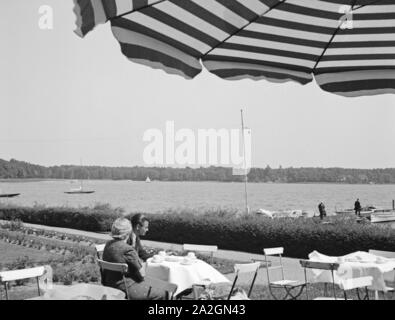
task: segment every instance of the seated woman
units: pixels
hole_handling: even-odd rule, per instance
[[[164,299],[166,292],[160,292],[154,288],[151,289],[149,297],[147,297],[150,286],[150,280],[144,278],[144,269],[136,251],[134,248],[126,243],[132,230],[131,224],[129,220],[124,218],[117,218],[112,226],[111,235],[113,239],[107,242],[103,252],[103,260],[108,262],[117,263],[126,263],[128,266],[128,272],[126,276],[126,289],[121,273],[107,270],[103,270],[102,279],[102,283],[103,285],[119,289],[125,292],[127,291],[130,300],[143,300],[148,299],[157,300]]]

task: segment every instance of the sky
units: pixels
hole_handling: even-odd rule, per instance
[[[252,131],[252,167],[319,167],[380,168],[395,167],[395,95],[388,95],[354,98],[346,98],[324,92],[313,82],[305,86],[290,82],[283,84],[248,80],[226,81],[204,71],[192,81],[128,61],[120,51],[119,44],[112,35],[109,24],[102,25],[82,39],[73,32],[75,20],[72,0],[1,0],[0,8],[3,15],[0,21],[0,38],[2,42],[0,53],[0,158],[7,160],[12,158],[46,166],[68,164],[115,166],[146,165],[142,157],[148,142],[143,141],[144,132],[150,129],[164,130],[166,121],[174,121],[176,130],[186,128],[196,132],[200,129],[236,129],[240,127],[240,109],[244,108],[244,122]],[[49,5],[53,10],[53,30],[41,30],[38,23],[41,16],[38,9],[43,5]]]

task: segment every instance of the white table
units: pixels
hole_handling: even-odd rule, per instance
[[[377,291],[386,291],[385,276],[391,273],[392,275],[395,268],[395,259],[382,258],[382,263],[377,261],[378,256],[361,251],[356,252],[340,257],[328,256],[315,251],[309,254],[309,259],[313,261],[335,263],[339,263],[339,268],[334,274],[334,282],[338,284],[341,279],[347,279],[368,276],[373,276],[373,281],[372,286],[368,288],[376,291],[376,299],[377,297]],[[332,282],[332,277],[330,271],[324,271],[315,269],[311,269],[314,275],[314,280],[317,282]]]
[[[164,261],[157,263],[153,262],[153,258],[147,259],[146,275],[155,278],[175,284],[178,286],[175,296],[176,295],[187,289],[192,287],[193,284],[209,283],[230,283],[230,281],[222,274],[210,265],[203,261],[198,259],[196,259],[194,263],[188,265],[182,264],[183,257],[179,257],[175,258],[164,258],[167,259],[178,260],[176,261]]]

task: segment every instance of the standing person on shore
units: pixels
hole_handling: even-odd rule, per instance
[[[145,277],[145,270],[134,247],[131,246],[126,243],[132,231],[132,227],[130,221],[125,218],[117,218],[113,224],[111,230],[111,235],[113,239],[106,243],[103,253],[103,260],[112,263],[126,263],[128,266],[128,271],[125,277],[125,284],[122,275],[118,272],[107,270],[103,270],[102,277],[102,284],[111,287],[127,292],[130,300],[143,300],[147,299],[152,300],[160,300],[166,298],[166,292],[151,288],[152,279]],[[147,297],[149,291],[150,295]]]
[[[355,202],[354,206],[355,214],[360,217],[361,215],[361,210],[362,208],[359,200],[358,198]]]
[[[138,255],[142,261],[146,262],[147,259],[153,256],[153,254],[149,254],[143,247],[141,244],[140,236],[143,236],[148,232],[149,228],[149,222],[147,218],[143,215],[141,214],[135,214],[131,219],[132,231],[127,242],[130,245],[134,247],[138,254]]]
[[[320,215],[320,218],[322,221],[325,216],[326,218],[326,213],[325,206],[323,202],[320,202],[318,206]]]

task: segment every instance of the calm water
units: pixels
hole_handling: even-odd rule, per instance
[[[240,183],[194,182],[155,182],[150,183],[130,181],[114,181],[92,180],[83,182],[85,189],[96,190],[94,194],[80,195],[70,195],[63,193],[71,188],[78,187],[78,183],[73,183],[67,180],[57,180],[55,181],[27,182],[0,182],[0,189],[5,193],[22,193],[19,197],[0,201],[14,204],[31,205],[37,203],[51,206],[64,205],[73,207],[84,206],[92,206],[98,203],[108,203],[115,207],[122,207],[128,211],[160,212],[170,208],[209,208],[224,207],[244,209],[244,185]],[[372,205],[390,208],[395,197],[395,185],[346,185],[324,184],[278,184],[250,183],[248,187],[248,196],[250,208],[254,210],[261,208],[272,210],[286,210],[297,209],[318,212],[317,206],[319,202],[323,201],[329,214],[334,212],[336,208],[352,208],[356,198],[359,197],[362,205]]]

